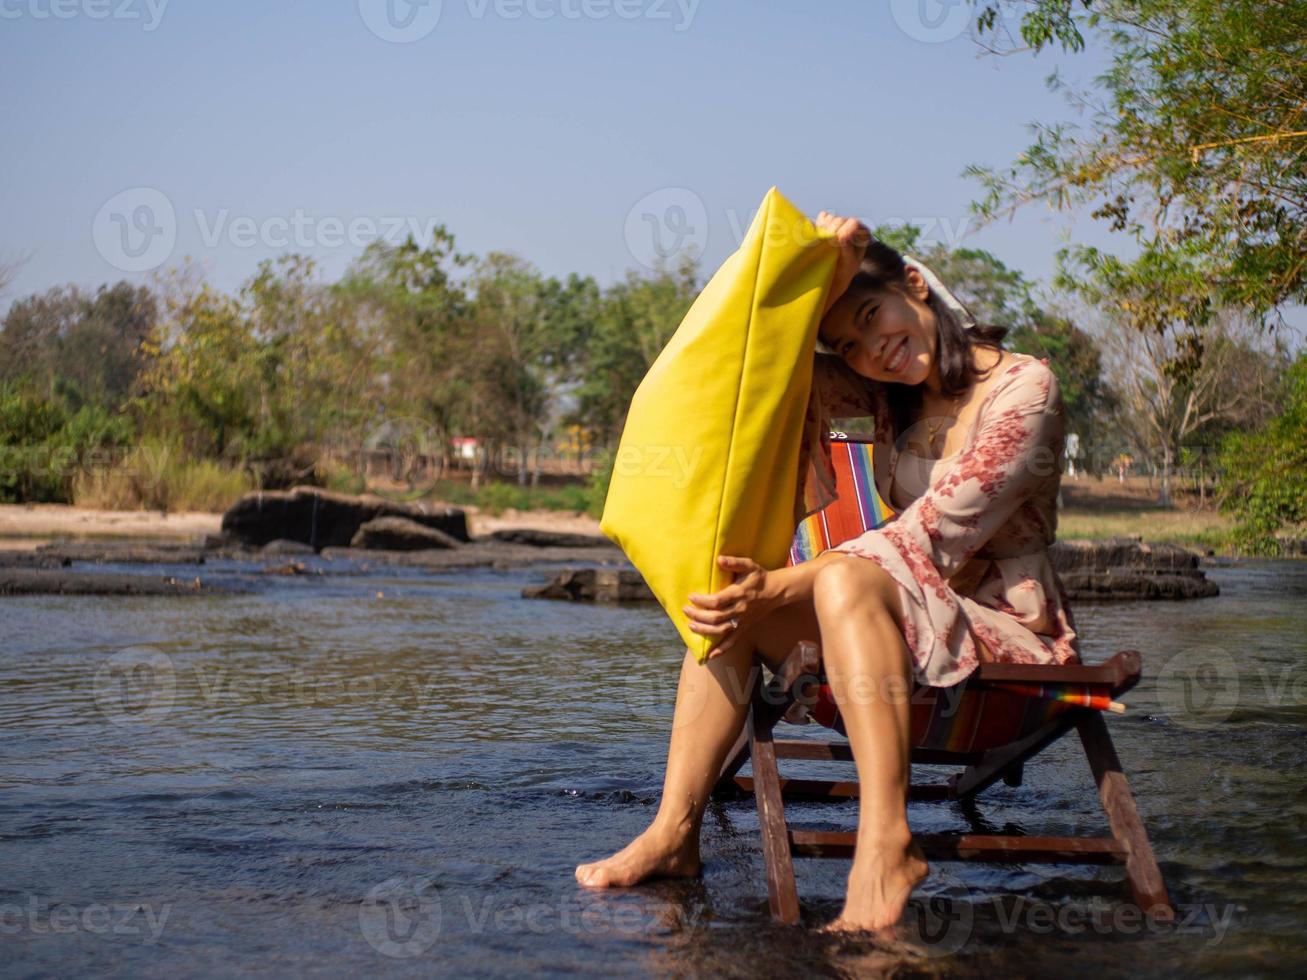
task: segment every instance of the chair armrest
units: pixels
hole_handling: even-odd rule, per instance
[[[1113,697],[1132,689],[1140,678],[1142,667],[1141,655],[1136,651],[1118,651],[1105,663],[1094,665],[1037,665],[984,662],[964,683],[1008,682],[1042,684],[1101,684],[1109,686]]]

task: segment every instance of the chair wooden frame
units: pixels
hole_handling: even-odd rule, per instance
[[[1175,916],[1156,859],[1101,711],[1068,704],[1045,723],[1016,741],[980,751],[957,752],[914,746],[911,762],[925,764],[960,764],[967,767],[943,784],[910,787],[910,800],[969,801],[1001,779],[1010,786],[1021,785],[1025,763],[1073,729],[1078,733],[1112,834],[1108,836],[1031,837],[1012,834],[924,834],[914,836],[929,860],[1013,863],[1121,864],[1134,901],[1153,921],[1169,921]],[[814,647],[800,647],[769,680],[757,669],[746,723],[718,778],[717,795],[752,794],[756,801],[765,863],[771,915],[780,922],[794,925],[800,917],[793,863],[795,857],[852,857],[856,833],[808,830],[788,826],[784,810],[784,799],[835,800],[858,797],[858,782],[781,778],[778,759],[853,760],[848,741],[775,738],[774,728],[806,688],[821,678]],[[984,663],[963,684],[968,690],[1001,689],[1004,683],[1044,685],[1069,684],[1104,685],[1114,697],[1132,688],[1139,680],[1141,660],[1137,652],[1123,650],[1101,665],[1052,666]],[[751,760],[753,777],[740,776],[740,769]]]

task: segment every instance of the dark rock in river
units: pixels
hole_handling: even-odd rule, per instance
[[[1183,599],[1212,597],[1219,594],[1219,587],[1208,579],[1199,565],[1200,555],[1176,545],[1143,542],[1128,538],[1116,538],[1099,541],[1081,540],[1058,541],[1050,550],[1051,561],[1072,600]]]
[[[349,545],[354,548],[377,550],[394,550],[405,551],[458,548],[461,542],[441,530],[423,525],[408,518],[387,516],[374,519],[362,524]]]
[[[487,538],[480,538],[456,549],[425,549],[406,551],[351,548],[325,548],[319,556],[330,561],[345,561],[363,568],[376,564],[393,565],[438,570],[480,567],[507,569],[542,563],[580,563],[613,564],[625,563],[626,559],[619,549],[537,547],[504,543]]]
[[[145,542],[103,540],[99,541],[58,541],[35,548],[35,554],[51,564],[68,564],[72,562],[140,564],[202,564],[206,561],[203,549],[195,544],[165,541]]]
[[[158,578],[140,575],[39,569],[0,569],[0,595],[99,595],[156,596],[196,595],[216,591],[197,579]]]
[[[591,535],[569,532],[559,532],[530,528],[508,528],[492,532],[488,537],[496,541],[540,547],[565,547],[569,548],[592,547],[614,547],[613,542],[601,535]]]
[[[554,579],[543,586],[527,587],[522,590],[523,597],[608,602],[653,601],[655,597],[637,570],[624,568],[586,568],[582,569],[566,569],[556,575]]]
[[[304,562],[291,560],[280,565],[267,567],[263,570],[263,574],[268,575],[293,576],[308,574],[309,571]],[[321,574],[320,570],[317,574]]]
[[[223,515],[222,532],[248,545],[263,545],[280,538],[306,543],[316,549],[348,546],[363,524],[381,517],[401,517],[442,532],[460,542],[469,541],[465,511],[451,507],[428,507],[391,501],[372,496],[351,496],[309,487],[297,487],[289,491],[264,491],[244,495]]]
[[[261,547],[260,555],[280,556],[310,555],[315,553],[313,547],[303,542],[284,539],[276,539]]]
[[[41,552],[37,550],[27,551],[14,551],[0,550],[0,569],[13,568],[53,568],[66,567],[72,564],[71,558]]]

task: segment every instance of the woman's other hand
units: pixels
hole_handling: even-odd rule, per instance
[[[722,555],[717,558],[722,568],[735,574],[734,583],[711,595],[691,594],[682,610],[690,620],[689,628],[696,633],[712,638],[722,638],[708,656],[714,657],[724,653],[731,648],[739,631],[765,617],[772,607],[772,599],[768,586],[768,571],[752,559]]]
[[[823,210],[818,216],[816,224],[819,229],[829,232],[833,236],[832,242],[839,250],[836,268],[823,314],[828,311],[845,292],[855,276],[872,237],[869,228],[856,218],[840,216]]]

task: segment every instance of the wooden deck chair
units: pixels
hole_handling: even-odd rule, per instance
[[[910,787],[909,800],[968,801],[1000,780],[1013,787],[1022,784],[1024,764],[1073,729],[1079,736],[1106,815],[1110,836],[1035,837],[1012,834],[934,834],[914,837],[929,860],[1020,863],[1121,864],[1135,902],[1153,921],[1171,921],[1174,911],[1102,712],[1125,710],[1116,699],[1138,683],[1141,665],[1139,653],[1123,650],[1101,665],[1050,666],[984,663],[962,683],[952,688],[915,688],[910,706],[912,763],[965,765],[944,784]],[[797,923],[799,914],[793,857],[852,857],[856,833],[790,828],[784,813],[784,799],[831,800],[857,798],[858,782],[781,778],[777,759],[853,761],[847,740],[777,739],[773,730],[797,701],[815,721],[843,733],[835,702],[823,678],[816,645],[802,643],[769,680],[757,669],[746,725],[718,777],[718,795],[752,793],[758,810],[771,913],[780,923]],[[806,559],[827,547],[884,522],[889,513],[874,493],[870,443],[849,439],[831,440],[841,499],[809,518],[796,536],[790,563]],[[738,774],[751,760],[752,778]]]

